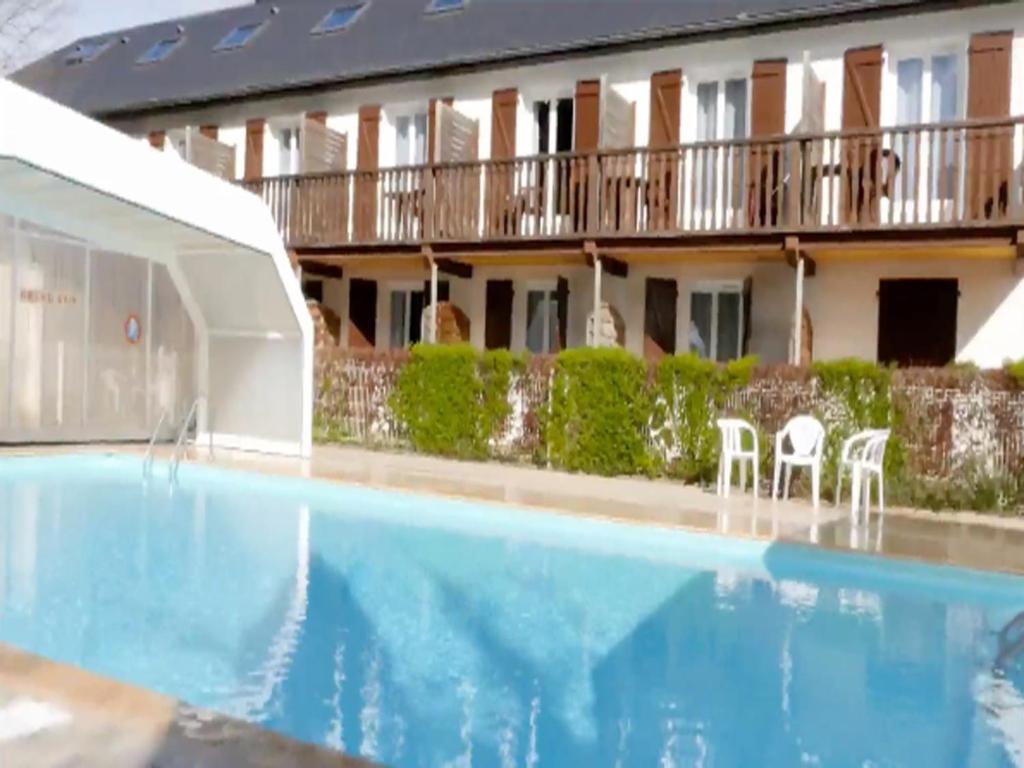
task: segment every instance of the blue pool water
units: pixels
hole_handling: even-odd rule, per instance
[[[0,460],[0,641],[262,724],[287,734],[395,766],[905,766],[993,768],[1024,765],[1024,672],[1018,662],[993,670],[1000,629],[1024,608],[1024,580],[713,537],[567,519],[524,510],[186,467],[173,495],[159,471],[146,489],[137,462],[123,457]]]

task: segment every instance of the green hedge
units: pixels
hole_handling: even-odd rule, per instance
[[[584,349],[567,350],[558,356],[552,386],[550,411],[543,427],[549,459],[553,465],[575,472],[608,475],[650,473],[653,463],[646,439],[650,405],[650,394],[646,384],[647,371],[644,362],[621,349]]]
[[[552,363],[549,399],[523,404],[532,425],[539,426],[539,437],[530,437],[527,454],[498,442],[510,415],[510,392],[515,377],[526,370],[526,361],[505,351],[480,354],[468,346],[414,346],[408,361],[399,370],[390,405],[394,419],[414,451],[444,456],[475,459],[498,458],[503,452],[520,459],[532,452],[536,461],[558,469],[602,475],[662,475],[707,485],[715,481],[720,441],[714,420],[722,413],[744,417],[759,427],[764,482],[771,477],[773,433],[800,404],[777,402],[765,413],[743,412],[743,398],[734,397],[750,385],[754,375],[816,381],[814,413],[828,430],[821,491],[825,500],[833,497],[841,443],[853,433],[866,428],[890,427],[894,432],[886,453],[887,501],[924,507],[1006,511],[1020,508],[1024,499],[1024,477],[990,477],[980,465],[965,467],[953,477],[934,479],[915,453],[913,463],[907,444],[928,433],[933,425],[913,422],[928,417],[893,395],[893,371],[862,360],[844,360],[816,363],[809,369],[759,369],[753,357],[722,365],[689,355],[667,356],[654,366],[621,349],[575,349],[562,352]],[[317,418],[317,437],[331,439],[341,433],[327,411]],[[1024,383],[1024,365],[1008,365],[1002,376]],[[940,382],[953,373],[944,370],[923,373]]]
[[[404,426],[412,447],[418,452],[458,458],[487,458],[491,442],[509,414],[508,394],[512,373],[520,361],[506,351],[489,352],[481,356],[469,345],[441,346],[417,345],[412,348],[410,359],[401,370],[390,405],[397,419]]]

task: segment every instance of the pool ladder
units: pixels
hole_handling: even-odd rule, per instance
[[[176,481],[181,459],[183,455],[187,436],[192,422],[197,418],[199,405],[205,401],[204,396],[200,395],[193,401],[185,420],[178,434],[171,460],[169,468],[169,478],[171,482]],[[211,457],[213,453],[212,431],[208,429],[210,440],[209,448]]]
[[[161,413],[160,417],[149,441],[143,460],[143,479],[147,478],[151,476],[155,444],[166,420],[168,414],[166,408]]]

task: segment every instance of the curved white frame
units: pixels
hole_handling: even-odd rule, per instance
[[[196,390],[209,398],[209,407],[199,408],[199,439],[224,447],[306,456],[311,453],[313,393],[313,325],[297,279],[269,211],[258,197],[143,143],[0,78],[0,213],[63,232],[103,248],[165,263],[196,328]],[[239,365],[210,354],[211,345],[231,345],[244,356],[254,340],[283,345],[257,348],[272,354],[251,354]],[[227,425],[218,425],[217,412],[230,413]]]

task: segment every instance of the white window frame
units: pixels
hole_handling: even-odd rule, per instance
[[[687,322],[686,348],[688,352],[692,351],[690,347],[690,327],[692,323],[693,305],[693,294],[710,294],[712,298],[710,337],[707,341],[708,346],[706,359],[712,361],[718,361],[718,313],[719,297],[724,294],[730,294],[739,296],[738,309],[738,321],[737,348],[730,360],[743,358],[744,328],[746,323],[744,296],[745,280],[714,280],[712,281],[698,281],[691,284],[688,293],[689,306],[686,318]]]
[[[699,69],[685,75],[682,99],[681,123],[684,143],[696,143],[698,139],[699,106],[698,87],[706,83],[717,83],[717,94],[715,138],[702,141],[724,141],[727,82],[742,79],[746,85],[745,122],[743,135],[729,140],[742,140],[750,137],[751,129],[752,77],[753,60],[726,67]],[[714,225],[717,229],[735,224],[736,216],[743,216],[745,196],[741,195],[738,206],[726,204],[725,195],[725,159],[720,152],[716,164],[715,174],[720,183],[715,184],[715,198],[712,205],[703,200],[707,190],[693,188],[693,175],[702,161],[695,156],[687,158],[683,189],[684,227],[692,226],[695,220],[698,229]],[[746,160],[740,156],[741,172],[746,173]],[[700,195],[700,199],[694,199],[695,192]]]
[[[920,59],[922,63],[921,102],[921,124],[933,124],[932,85],[932,70],[934,57],[953,56],[956,62],[958,80],[956,121],[963,120],[966,113],[968,86],[968,39],[964,37],[925,42],[897,43],[887,46],[883,66],[883,83],[881,125],[887,128],[898,128],[899,100],[898,64],[909,59]],[[956,198],[963,200],[962,190],[953,192],[952,199],[941,198],[933,194],[932,181],[930,136],[924,135],[919,153],[921,160],[920,177],[916,191],[912,179],[907,182],[908,199],[902,199],[903,177],[897,175],[892,195],[882,200],[881,216],[886,220],[891,216],[896,223],[919,222],[940,222],[954,216],[953,206]],[[900,151],[900,146],[893,147],[894,143],[901,144],[906,140],[890,134],[885,137],[885,148]],[[960,157],[952,159],[963,168],[966,155],[966,142],[955,142]],[[900,173],[912,172],[910,164],[904,161]],[[961,172],[957,183],[962,187],[966,182],[966,174]]]
[[[290,176],[299,175],[303,172],[301,150],[302,119],[298,118],[287,121],[277,121],[272,126],[272,132],[278,148],[277,159],[277,176]]]
[[[555,340],[551,338],[552,318],[552,306],[554,302],[555,322],[557,328],[557,297],[552,302],[552,296],[557,294],[557,280],[539,280],[537,281],[528,281],[525,286],[525,292],[526,300],[524,316],[524,349],[534,354],[550,355],[555,353],[553,344]],[[544,334],[543,349],[539,351],[530,350],[529,341],[530,318],[529,311],[529,297],[531,292],[544,292],[545,300],[542,305],[545,309],[543,330]]]
[[[529,118],[529,127],[530,145],[528,155],[533,156],[539,155],[540,134],[537,119],[536,108],[537,102],[546,102],[549,106],[548,145],[548,155],[557,154],[558,117],[557,105],[560,100],[567,99],[573,101],[573,123],[569,130],[573,140],[570,152],[575,150],[575,126],[576,116],[575,93],[572,85],[559,88],[544,88],[523,90],[521,96]],[[556,207],[555,184],[551,181],[557,176],[557,169],[554,162],[549,162],[545,172],[544,213],[546,222],[554,222],[558,216]],[[521,179],[517,173],[514,180],[517,185],[524,184],[536,185],[540,179]],[[531,221],[526,221],[527,227],[525,234],[531,234],[530,230],[535,224]]]

